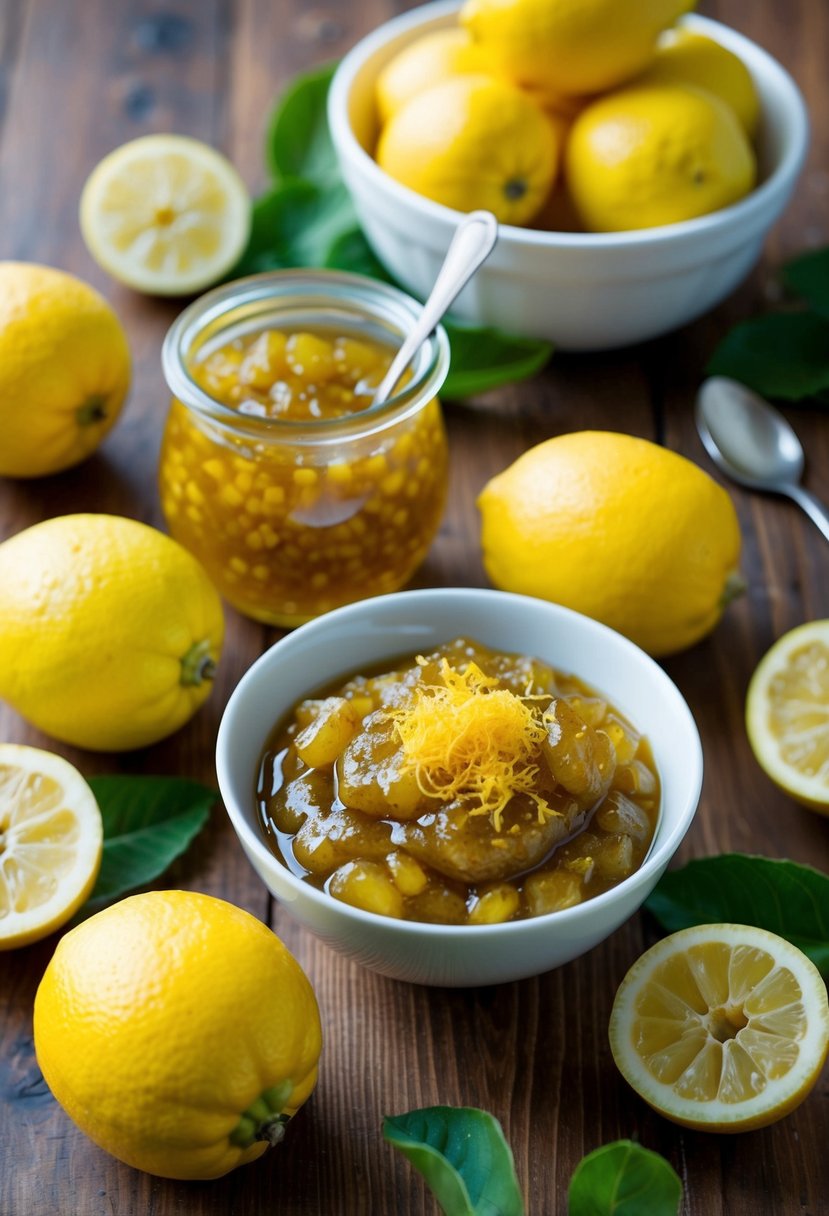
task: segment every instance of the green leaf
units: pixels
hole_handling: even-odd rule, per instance
[[[801,256],[784,267],[782,274],[784,283],[806,301],[814,312],[829,320],[829,248],[824,248]]]
[[[88,913],[134,888],[146,885],[161,875],[177,857],[183,853],[206,822],[211,808],[218,796],[215,791],[194,781],[181,778],[124,775],[92,777],[89,782],[100,808],[103,821],[104,842],[101,868],[93,891],[83,910]]]
[[[791,400],[813,396],[829,388],[829,322],[810,312],[771,314],[749,320],[736,326],[717,347],[707,369],[709,375],[724,375],[740,381],[763,395]]]
[[[324,190],[310,182],[296,180],[276,187],[258,199],[253,206],[251,233],[245,252],[228,277],[235,278],[268,270],[322,266],[332,245],[345,231],[353,228],[355,217],[348,193],[342,183],[336,183]]]
[[[376,256],[360,228],[354,227],[341,235],[330,247],[324,263],[325,268],[351,272],[397,285],[391,276]]]
[[[498,1121],[487,1112],[474,1108],[436,1106],[384,1118],[383,1133],[385,1139],[404,1154],[426,1180],[446,1216],[524,1216],[523,1201],[515,1174],[513,1158]]]
[[[573,1174],[568,1192],[568,1216],[677,1216],[682,1198],[682,1184],[677,1174],[663,1157],[629,1140],[620,1140],[599,1148],[583,1158]]]
[[[666,872],[644,904],[666,930],[673,931],[698,924],[723,922],[754,925],[786,938],[810,958],[825,977],[829,977],[829,876],[811,867],[784,860],[735,853],[694,860],[677,870]]]
[[[275,179],[300,178],[323,187],[340,177],[328,126],[326,109],[329,86],[337,65],[331,64],[298,77],[278,101],[272,114],[266,138],[266,161]]]
[[[446,399],[459,399],[479,394],[509,382],[514,382],[532,376],[547,364],[553,352],[552,344],[545,341],[511,336],[491,328],[474,328],[446,319],[444,324],[451,346],[451,361],[449,373],[441,393]]]

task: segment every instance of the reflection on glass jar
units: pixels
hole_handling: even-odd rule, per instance
[[[165,377],[174,396],[164,436],[159,473],[162,505],[172,534],[201,560],[225,598],[242,612],[264,622],[289,627],[345,603],[401,588],[423,559],[438,528],[446,497],[447,447],[437,394],[448,369],[448,344],[442,328],[421,348],[399,393],[379,408],[371,405],[373,391],[421,306],[394,288],[353,275],[288,270],[255,276],[208,293],[183,312],[168,333],[163,354]]]

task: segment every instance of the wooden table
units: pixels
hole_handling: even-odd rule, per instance
[[[613,1065],[605,1033],[614,990],[632,961],[658,936],[655,923],[640,915],[582,960],[535,979],[482,991],[431,990],[394,983],[346,962],[299,927],[270,899],[241,853],[221,806],[207,828],[163,883],[214,893],[242,905],[274,927],[310,974],[320,1002],[327,1038],[318,1091],[292,1127],[287,1144],[262,1161],[213,1184],[177,1184],[132,1171],[93,1146],[56,1107],[37,1070],[31,1040],[31,1001],[55,940],[0,957],[1,1216],[118,1216],[272,1212],[334,1216],[412,1216],[437,1210],[417,1176],[380,1138],[381,1115],[435,1103],[480,1105],[498,1116],[511,1143],[530,1213],[565,1214],[567,1181],[583,1153],[621,1136],[632,1136],[668,1157],[685,1182],[684,1216],[814,1216],[829,1212],[829,1071],[804,1107],[770,1130],[730,1138],[685,1132],[655,1115],[628,1089]],[[54,264],[89,279],[111,299],[128,329],[135,360],[134,388],[125,416],[100,453],[75,470],[46,480],[0,484],[0,537],[44,518],[73,511],[110,511],[162,526],[154,472],[167,401],[159,360],[160,342],[177,308],[121,290],[94,265],[81,242],[76,217],[80,189],[91,167],[114,145],[150,131],[177,130],[213,143],[232,157],[254,191],[263,186],[262,138],[271,100],[296,72],[339,56],[360,36],[408,4],[385,0],[177,0],[168,8],[161,0],[0,0],[0,227],[2,256]],[[485,481],[529,446],[558,433],[585,428],[619,429],[655,439],[711,468],[694,433],[691,404],[708,356],[728,325],[775,298],[775,269],[790,254],[829,241],[829,10],[823,1],[721,0],[700,6],[772,49],[798,78],[812,110],[812,156],[793,205],[769,242],[763,267],[724,307],[683,331],[634,350],[597,356],[558,356],[545,374],[482,400],[447,406],[452,455],[452,496],[444,524],[416,585],[484,584],[474,498]],[[812,525],[787,503],[732,490],[742,525],[748,594],[728,612],[713,638],[664,664],[691,704],[704,738],[706,774],[701,807],[679,859],[735,849],[808,861],[829,871],[829,824],[778,794],[752,759],[741,718],[747,682],[757,661],[778,635],[806,619],[829,615],[829,550]],[[228,641],[213,698],[188,727],[149,751],[116,759],[57,747],[87,775],[114,770],[186,774],[212,783],[214,741],[223,706],[243,671],[278,635],[227,610]],[[829,501],[829,423],[817,409],[788,411],[809,452],[808,485]],[[0,708],[0,738],[55,747],[6,708]]]

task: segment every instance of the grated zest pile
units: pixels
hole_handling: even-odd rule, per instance
[[[539,822],[558,813],[535,790],[538,751],[547,734],[548,720],[553,717],[552,707],[543,712],[509,690],[498,688],[498,679],[487,676],[473,661],[462,671],[452,668],[446,658],[441,658],[440,671],[443,684],[416,686],[411,702],[388,710],[401,742],[404,755],[401,773],[413,773],[423,795],[449,801],[461,796],[471,801],[470,815],[490,814],[496,831],[501,831],[503,811],[513,796],[520,793],[532,798],[538,809]],[[416,660],[422,667],[428,661],[419,655]]]

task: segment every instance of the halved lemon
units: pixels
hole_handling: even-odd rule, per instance
[[[775,643],[760,662],[750,682],[746,705],[746,723],[749,740],[757,760],[770,778],[791,797],[814,810],[829,815],[829,619],[809,622],[786,633]]]
[[[100,867],[103,835],[101,815],[91,788],[73,766],[57,755],[23,745],[0,744],[0,950],[9,949],[35,941],[63,925],[91,893]]]
[[[784,1116],[804,1099],[817,1081],[829,1048],[829,1009],[825,984],[813,963],[786,939],[750,925],[707,924],[684,929],[660,941],[637,960],[620,985],[611,1014],[609,1033],[613,1058],[626,1080],[649,1105],[672,1121],[692,1128],[734,1133],[764,1126]]]
[[[245,247],[250,230],[251,206],[248,192],[239,174],[224,156],[200,141],[178,135],[160,134],[139,138],[114,150],[97,165],[86,182],[80,201],[80,223],[85,242],[96,261],[115,278],[138,291],[159,295],[179,295],[197,292],[214,283],[235,264]]]

